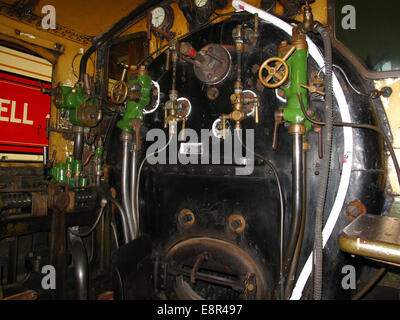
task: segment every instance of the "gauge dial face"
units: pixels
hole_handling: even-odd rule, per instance
[[[212,132],[215,137],[222,140],[223,134],[222,128],[223,130],[222,120],[220,119],[216,119],[213,124],[212,127]],[[225,132],[226,136],[231,135],[231,126],[229,121],[227,120],[225,120]]]
[[[177,99],[178,103],[177,108],[177,114],[178,118],[183,119],[183,118],[186,119],[188,118],[191,112],[192,108],[191,102],[186,98],[184,97],[180,97],[182,98]]]
[[[208,0],[194,0],[194,4],[198,7],[200,8],[206,6],[208,2]]]
[[[151,21],[153,27],[158,28],[163,24],[166,18],[166,12],[164,8],[160,7],[157,7],[151,11],[152,16]]]
[[[155,111],[156,111],[160,104],[160,87],[157,81],[152,80],[151,93],[151,99],[150,104],[143,108],[143,114],[149,114],[154,112]]]

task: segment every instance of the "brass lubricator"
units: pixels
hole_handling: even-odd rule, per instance
[[[172,63],[172,88],[169,93],[169,100],[165,103],[164,108],[164,128],[166,128],[173,123],[182,122],[182,139],[184,138],[185,134],[186,118],[184,117],[180,118],[177,114],[178,108],[178,92],[176,89],[176,70],[178,58],[177,47],[176,49],[177,44],[175,40],[171,45],[169,49],[170,51],[170,55]]]
[[[231,120],[235,122],[234,130],[242,130],[241,122],[247,118],[247,113],[243,108],[244,104],[254,103],[254,119],[255,123],[259,123],[259,97],[245,98],[243,92],[243,85],[241,75],[241,62],[243,51],[243,34],[242,25],[238,25],[232,32],[232,36],[235,42],[235,50],[237,54],[237,79],[234,85],[234,93],[230,96],[231,103],[233,107],[233,111],[229,114],[221,115],[220,119],[222,122],[222,139],[226,139],[226,120]]]

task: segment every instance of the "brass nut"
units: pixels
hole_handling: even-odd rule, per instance
[[[364,204],[359,201],[354,201],[350,203],[349,203],[347,207],[345,212],[347,217],[349,221],[353,221],[354,220],[361,215],[366,214],[367,212],[367,210]]]
[[[193,212],[191,210],[187,209],[182,209],[179,214],[178,219],[180,226],[184,227],[188,227],[192,226],[195,222],[195,216]]]
[[[240,215],[238,214],[234,214],[228,217],[228,224],[231,231],[237,234],[242,234],[246,226],[246,222],[244,218]]]
[[[306,133],[306,127],[302,124],[292,124],[289,128],[288,130],[289,134],[295,135],[293,134],[298,134],[302,135]]]

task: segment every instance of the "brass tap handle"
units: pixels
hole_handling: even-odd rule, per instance
[[[301,87],[308,90],[311,93],[317,93],[323,96],[325,96],[325,92],[321,90],[320,90],[314,85],[308,85],[302,84]]]
[[[313,125],[313,129],[318,135],[318,154],[320,159],[324,158],[323,157],[323,143],[322,130],[322,126],[317,125]],[[317,118],[315,120],[320,122],[323,120],[319,117],[315,117]]]
[[[259,122],[259,99],[257,96],[254,100],[254,120],[257,125]]]
[[[186,119],[184,118],[181,119],[182,123],[181,138],[181,140],[184,140],[185,139],[185,135]]]
[[[135,118],[131,121],[131,126],[132,128],[135,132],[136,141],[135,142],[135,149],[138,151],[140,151],[141,147],[141,138],[140,131],[142,124],[140,120],[141,119]]]
[[[222,139],[225,140],[226,136],[226,120],[224,115],[221,120],[222,120]]]
[[[224,141],[226,137],[226,115],[221,115],[219,119],[221,120],[222,124],[222,137],[221,137]]]
[[[164,128],[167,128],[168,124],[168,111],[165,105],[164,108]]]
[[[275,121],[274,123],[274,127],[273,140],[272,149],[275,150],[277,149],[278,141],[278,131],[279,127],[283,122],[283,111],[281,110],[276,110],[274,114]]]

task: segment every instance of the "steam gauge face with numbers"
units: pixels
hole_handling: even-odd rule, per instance
[[[152,27],[165,30],[166,31],[168,31],[172,26],[174,18],[173,11],[169,6],[158,6],[151,11],[151,23]]]

